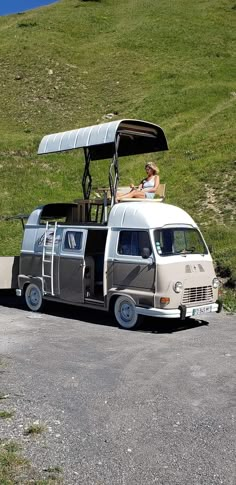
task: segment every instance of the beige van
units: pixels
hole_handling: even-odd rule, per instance
[[[134,329],[140,322],[142,317],[149,316],[163,318],[184,318],[194,316],[201,316],[206,313],[219,311],[218,292],[218,279],[216,278],[211,257],[201,233],[192,218],[184,211],[174,206],[162,203],[156,204],[146,202],[127,202],[115,204],[110,212],[108,223],[104,227],[79,222],[69,223],[74,206],[70,204],[64,204],[59,213],[57,205],[45,206],[35,209],[30,216],[26,225],[20,259],[19,286],[18,294],[24,294],[27,306],[33,311],[39,311],[44,300],[54,300],[92,308],[113,311],[118,324],[123,328]],[[65,217],[65,223],[44,224],[45,212],[53,218],[53,208],[61,219]]]
[[[158,125],[136,120],[122,120],[82,129],[45,136],[39,146],[39,154],[43,154],[83,148],[85,156],[85,164],[83,182],[83,198],[72,203],[50,204],[38,207],[31,213],[26,224],[20,257],[17,295],[24,295],[25,301],[30,310],[39,311],[45,299],[107,311],[113,312],[119,326],[125,329],[135,329],[143,317],[174,318],[183,319],[219,311],[218,290],[219,282],[215,274],[211,256],[202,235],[193,219],[183,209],[155,200],[135,200],[115,202],[119,178],[118,157],[122,156],[166,150],[167,144],[163,131]],[[104,190],[104,198],[95,200],[91,198],[92,180],[90,169],[93,160],[105,159],[112,158],[109,174],[109,193]]]

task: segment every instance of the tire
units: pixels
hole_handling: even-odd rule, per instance
[[[141,323],[141,319],[137,313],[136,306],[135,308],[135,303],[130,297],[126,296],[119,296],[116,301],[114,307],[114,313],[116,320],[118,324],[122,329],[129,330],[133,330],[137,328],[140,324]]]
[[[32,311],[36,312],[43,308],[43,302],[42,293],[38,286],[36,284],[32,283],[27,286],[24,296],[25,298],[25,302],[28,308]]]

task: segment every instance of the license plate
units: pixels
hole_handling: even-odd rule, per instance
[[[212,311],[212,307],[213,306],[210,305],[206,306],[198,308],[194,308],[192,314],[193,316],[200,315],[206,313],[208,313]]]

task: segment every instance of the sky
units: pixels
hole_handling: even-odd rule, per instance
[[[0,0],[0,15],[5,15],[13,13],[23,12],[23,11],[31,9],[52,3],[53,3],[57,0]]]

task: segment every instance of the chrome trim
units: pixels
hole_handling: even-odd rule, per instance
[[[136,305],[136,310],[139,315],[141,315],[160,318],[176,318],[176,319],[181,317],[181,314],[180,309],[171,309],[149,308],[137,307]],[[191,317],[193,314],[193,310],[195,309],[199,309],[203,308],[208,305],[199,305],[192,307],[188,307],[186,310],[186,317]],[[218,303],[214,303],[210,304],[212,308],[210,313],[213,312],[217,312],[219,305]],[[203,313],[203,315],[207,315],[209,313]]]

